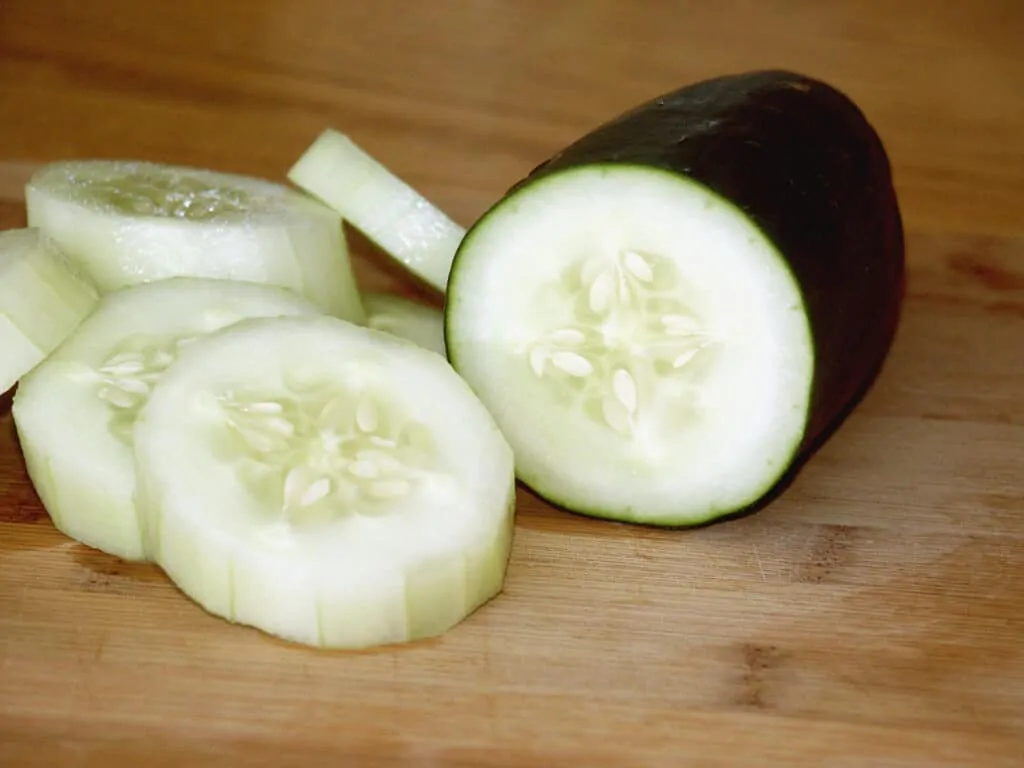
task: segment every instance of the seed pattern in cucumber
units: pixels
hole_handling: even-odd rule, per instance
[[[259,497],[278,499],[280,513],[294,526],[329,522],[336,514],[380,514],[389,511],[391,502],[410,496],[424,477],[437,470],[435,449],[428,428],[367,392],[326,386],[319,391],[304,391],[300,396],[276,397],[252,391],[229,391],[218,396],[223,422],[231,435],[230,454],[240,462],[240,474]]]
[[[700,315],[682,297],[687,293],[676,265],[670,258],[626,249],[609,258],[601,256],[580,259],[562,271],[558,284],[544,287],[538,295],[538,313],[558,312],[558,306],[571,307],[571,321],[557,325],[530,345],[526,357],[535,376],[550,380],[558,396],[568,404],[575,402],[595,421],[623,435],[634,436],[644,406],[643,400],[656,381],[667,377],[689,375],[695,358],[709,349],[713,341]]]
[[[131,447],[132,429],[137,413],[145,403],[151,390],[162,374],[175,360],[180,349],[195,340],[197,336],[191,335],[160,338],[140,334],[126,338],[98,369],[97,396],[110,405],[110,426],[112,434],[125,445]]]

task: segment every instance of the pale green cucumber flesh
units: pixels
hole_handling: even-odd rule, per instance
[[[415,300],[396,295],[383,293],[365,293],[362,298],[367,314],[366,326],[403,338],[424,348],[445,356],[444,335],[444,320],[442,311]]]

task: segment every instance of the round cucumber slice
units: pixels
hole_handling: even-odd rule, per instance
[[[37,365],[71,333],[94,308],[98,300],[97,288],[36,227],[0,232],[0,393],[7,391],[25,374]]]
[[[581,166],[545,177],[507,196],[471,230],[457,255],[446,303],[446,342],[453,365],[493,413],[516,452],[517,472],[523,481],[549,500],[583,514],[662,525],[689,525],[709,520],[759,498],[786,468],[805,431],[813,369],[813,344],[799,288],[771,242],[736,208],[700,185],[656,168]]]
[[[146,560],[134,502],[135,481],[132,451],[132,424],[154,385],[182,348],[200,336],[247,317],[318,313],[316,306],[287,289],[249,283],[191,278],[172,278],[117,290],[103,296],[93,313],[49,357],[20,381],[11,409],[30,477],[56,528],[68,536],[94,548],[128,560]]]
[[[396,295],[380,293],[367,293],[362,296],[367,315],[367,326],[379,330],[404,338],[424,348],[445,356],[443,312],[419,302]]]
[[[356,323],[365,321],[339,214],[309,197],[285,186],[252,177],[149,162],[112,160],[79,160],[48,164],[35,173],[25,188],[28,223],[47,232],[66,254],[78,260],[103,291],[175,276],[226,279],[275,285],[295,290],[327,312]]]
[[[288,178],[296,185],[338,211],[344,219],[413,274],[440,291],[445,291],[453,257],[466,231],[441,210],[355,143],[347,136],[333,129],[326,129],[308,148],[288,172]]]
[[[360,647],[413,640],[446,631],[501,591],[512,539],[515,488],[512,452],[489,413],[443,358],[402,339],[323,315],[242,321],[190,344],[155,386],[134,427],[137,472],[148,551],[179,588],[210,613],[295,642],[322,647]]]

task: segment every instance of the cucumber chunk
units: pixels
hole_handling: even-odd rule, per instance
[[[36,227],[0,232],[0,393],[6,392],[25,374],[35,367],[71,333],[94,308],[98,300],[97,288]]]
[[[25,188],[28,222],[49,234],[65,253],[80,262],[102,291],[175,276],[226,279],[274,285],[295,290],[319,306],[323,311],[357,323],[365,320],[339,214],[284,185],[246,176],[149,162],[110,160],[76,160],[49,164],[36,171]]]
[[[470,228],[455,257],[446,301],[445,328],[448,358],[492,412],[515,449],[518,476],[538,494],[575,513],[668,527],[694,525],[757,509],[772,499],[841,422],[874,380],[891,345],[901,304],[904,257],[901,220],[886,154],[878,137],[853,102],[824,83],[787,72],[755,72],[694,84],[652,100],[597,128],[534,169]]]
[[[56,529],[79,542],[127,560],[146,560],[134,502],[135,481],[132,448],[132,426],[137,412],[164,371],[183,347],[201,335],[248,317],[320,312],[314,304],[287,289],[250,283],[190,278],[172,278],[125,288],[103,295],[93,313],[42,363],[20,381],[11,409],[30,477]]]
[[[445,356],[443,313],[439,310],[416,301],[392,294],[378,293],[365,293],[362,298],[367,314],[366,326],[404,338],[424,348]]]
[[[512,540],[515,488],[512,452],[489,413],[442,357],[399,338],[323,315],[242,321],[190,344],[155,386],[134,427],[138,483],[148,551],[179,588],[210,613],[292,641],[320,647],[360,647],[412,640],[445,632],[501,590]]]
[[[294,184],[338,211],[343,218],[394,259],[426,283],[443,292],[446,287],[452,260],[465,231],[442,211],[346,136],[333,129],[326,129],[307,149],[286,175]]]

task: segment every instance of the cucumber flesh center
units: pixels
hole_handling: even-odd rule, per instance
[[[570,308],[569,322],[555,322],[543,334],[518,347],[518,355],[534,375],[548,384],[552,397],[580,410],[596,423],[632,439],[641,439],[644,427],[685,428],[686,405],[694,398],[687,388],[697,374],[702,357],[712,354],[715,341],[703,318],[680,296],[681,276],[673,261],[657,254],[624,249],[609,256],[580,257],[563,269],[556,283],[535,290],[534,311],[543,316],[551,316],[550,302],[559,302]],[[679,383],[674,392],[682,398],[670,414],[664,406],[664,390],[673,380]]]
[[[438,471],[438,458],[429,429],[367,390],[357,391],[337,385],[295,395],[230,389],[215,395],[220,415],[220,445],[229,461],[233,459],[239,474],[255,497],[267,501],[271,517],[301,528],[333,522],[340,515],[386,515],[415,494],[419,486]]]
[[[494,208],[468,235],[455,261],[446,309],[446,345],[453,364],[492,411],[515,450],[518,476],[538,493],[571,509],[600,516],[667,524],[687,524],[709,519],[754,501],[782,474],[799,444],[806,421],[813,368],[812,340],[798,285],[774,246],[744,214],[705,188],[673,173],[632,166],[583,166],[525,185]]]

